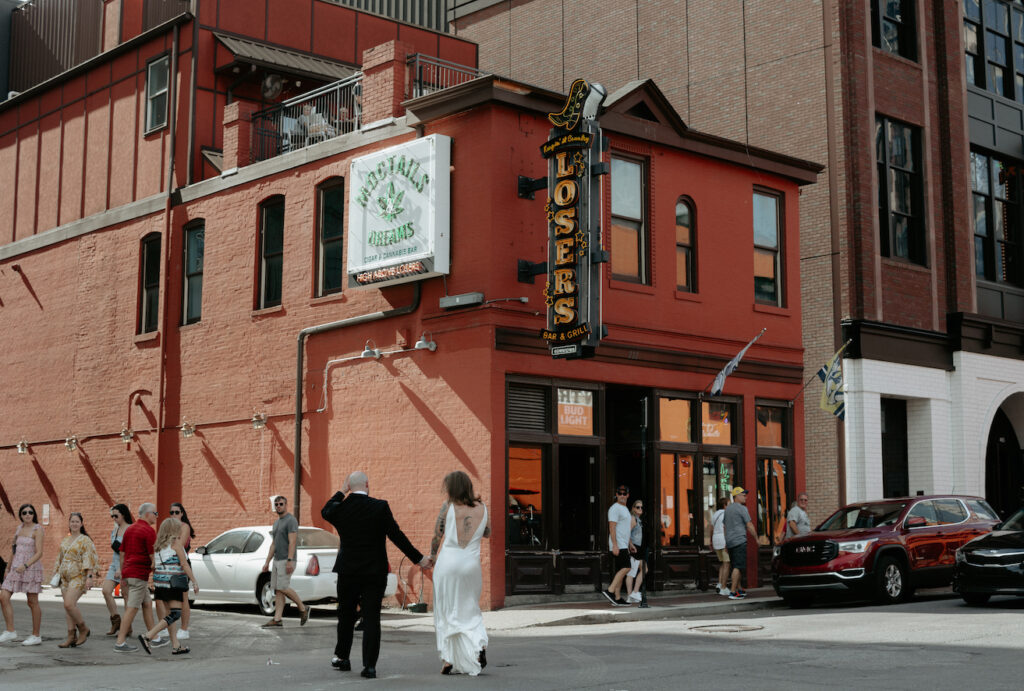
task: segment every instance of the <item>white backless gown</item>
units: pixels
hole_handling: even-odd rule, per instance
[[[479,603],[482,590],[482,574],[480,560],[480,543],[487,524],[487,511],[485,506],[483,518],[466,546],[459,546],[454,504],[448,510],[443,546],[435,566],[433,578],[434,598],[434,612],[437,646],[441,659],[452,664],[454,672],[476,676],[480,673],[479,652],[487,646],[488,640]]]

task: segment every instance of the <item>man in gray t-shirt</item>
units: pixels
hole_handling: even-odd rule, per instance
[[[290,578],[295,568],[298,524],[297,519],[287,511],[287,499],[279,495],[273,499],[274,510],[278,517],[271,529],[271,547],[267,555],[262,571],[270,571],[270,583],[275,595],[275,616],[262,626],[266,628],[282,626],[282,618],[286,597],[294,602],[300,610],[300,625],[304,625],[308,619],[309,611],[298,595],[290,585]],[[269,568],[273,559],[273,569]]]
[[[809,517],[806,511],[808,503],[808,496],[805,492],[798,495],[797,501],[787,514],[787,520],[785,537],[788,538],[806,534],[811,531],[811,527]]]
[[[724,509],[724,526],[726,541],[726,547],[732,567],[730,599],[741,599],[746,597],[746,592],[741,587],[741,574],[746,568],[747,536],[748,532],[756,541],[758,536],[749,516],[746,506],[748,491],[739,486],[732,488],[733,502]]]

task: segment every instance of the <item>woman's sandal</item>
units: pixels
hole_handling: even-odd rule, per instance
[[[445,664],[441,671],[441,675],[450,675],[453,669],[453,665],[449,663],[445,663]]]
[[[145,635],[141,634],[137,636],[137,637],[141,645],[147,654],[152,655],[151,646],[151,640]]]
[[[190,652],[190,648],[187,646],[179,647],[172,650],[171,655],[177,655],[187,654]]]

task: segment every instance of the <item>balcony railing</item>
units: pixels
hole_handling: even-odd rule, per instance
[[[459,85],[485,75],[477,69],[422,54],[416,54],[408,57],[410,86],[409,93],[415,98]]]
[[[252,162],[261,161],[357,130],[360,126],[360,98],[362,75],[358,74],[294,98],[275,106],[252,114]]]
[[[331,84],[252,114],[251,162],[258,162],[357,130],[361,127],[362,73]],[[406,93],[413,98],[456,86],[484,75],[479,70],[429,56],[414,54],[407,59],[408,85]]]

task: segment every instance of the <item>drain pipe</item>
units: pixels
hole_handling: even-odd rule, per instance
[[[294,420],[295,430],[293,507],[295,519],[300,520],[301,477],[303,401],[304,345],[308,337],[316,334],[412,313],[418,309],[421,298],[421,283],[416,281],[414,295],[411,303],[402,307],[371,313],[305,328],[298,333],[297,342],[297,364],[296,375],[295,416]]]

